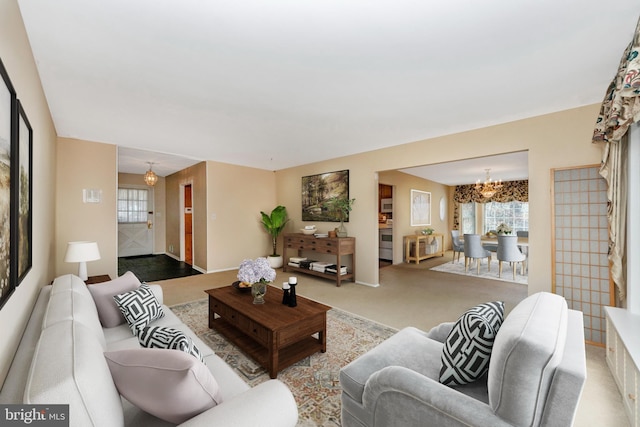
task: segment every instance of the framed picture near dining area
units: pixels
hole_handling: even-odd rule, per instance
[[[431,215],[430,211],[431,207],[431,193],[419,190],[411,189],[411,226],[424,226],[431,225]]]

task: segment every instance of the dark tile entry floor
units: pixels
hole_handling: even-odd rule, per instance
[[[120,276],[128,271],[132,271],[136,275],[140,281],[149,282],[201,274],[200,272],[192,268],[192,266],[182,261],[178,261],[166,255],[140,255],[142,256],[118,257],[118,275]]]

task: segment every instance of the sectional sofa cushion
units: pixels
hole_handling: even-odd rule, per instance
[[[442,364],[439,379],[442,384],[449,385],[464,385],[477,380],[487,372],[494,340],[504,318],[504,304],[498,301],[478,305],[466,311],[454,325],[444,343],[441,360]]]
[[[142,284],[139,288],[113,297],[116,304],[122,313],[133,334],[137,336],[140,330],[149,325],[149,323],[163,317],[164,313],[161,306],[158,301],[153,292],[148,285]]]
[[[125,322],[124,316],[117,306],[113,298],[116,295],[128,292],[137,289],[141,284],[135,274],[129,271],[117,278],[110,281],[104,282],[99,284],[89,285],[88,288],[95,303],[102,326],[106,328],[111,328],[119,325]]]
[[[121,398],[115,386],[109,369],[103,355],[103,350],[93,331],[81,323],[73,320],[62,320],[42,330],[41,334],[34,352],[24,391],[23,403],[40,405],[69,404],[69,417],[73,426],[124,426]]]
[[[138,336],[140,345],[147,348],[172,349],[182,351],[195,357],[199,360],[204,363],[203,354],[195,344],[192,338],[188,336],[183,332],[177,329],[159,326],[149,326],[142,329]]]
[[[117,388],[121,395],[139,408],[168,422],[179,424],[216,405],[221,402],[218,384],[208,368],[200,361],[184,352],[164,349],[149,349],[143,348],[108,352],[104,353],[108,365]]]

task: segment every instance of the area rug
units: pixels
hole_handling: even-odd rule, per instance
[[[481,264],[480,275],[477,274],[477,269],[475,261],[466,273],[463,259],[459,261],[454,262],[456,263],[448,262],[431,268],[429,270],[462,275],[467,275],[480,278],[503,281],[525,285],[528,285],[528,278],[526,274],[524,276],[520,274],[520,266],[518,264],[516,278],[514,282],[512,269],[508,263],[503,263],[502,277],[498,277],[498,261],[494,259],[491,260],[490,271],[487,271],[486,261]]]
[[[279,372],[278,379],[282,381],[290,388],[297,402],[299,414],[298,426],[340,426],[340,395],[339,372],[340,368],[394,334],[397,330],[337,309],[333,308],[327,312],[327,353],[317,353]],[[268,373],[240,350],[218,333],[208,328],[208,299],[172,306],[172,311],[186,324],[250,385],[254,386],[269,379]]]

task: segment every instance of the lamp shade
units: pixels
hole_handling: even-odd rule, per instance
[[[84,241],[77,241],[75,242],[69,242],[68,245],[64,261],[67,262],[82,262],[98,260],[101,258],[98,246],[96,242]]]
[[[78,276],[85,282],[88,278],[86,262],[89,261],[99,260],[101,258],[98,247],[97,242],[82,241],[70,242],[69,241],[64,261],[67,262],[79,262],[78,271]]]

